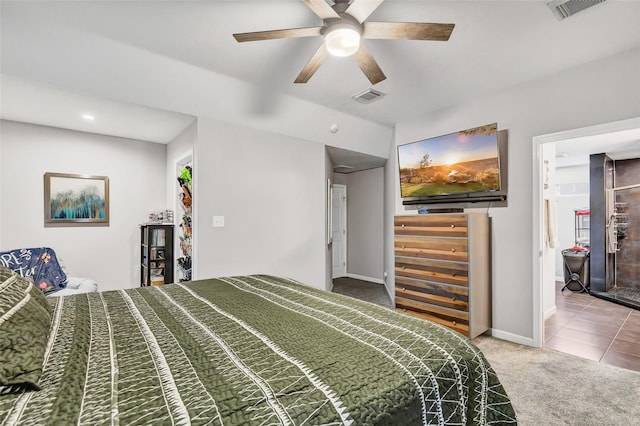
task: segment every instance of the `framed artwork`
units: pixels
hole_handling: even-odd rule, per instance
[[[44,210],[45,226],[109,226],[109,179],[105,176],[97,176],[56,173],[44,173]]]

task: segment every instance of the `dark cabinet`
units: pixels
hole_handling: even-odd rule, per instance
[[[146,225],[141,225],[141,286],[160,285],[174,282],[174,264],[173,241],[174,225],[156,225],[148,224]]]

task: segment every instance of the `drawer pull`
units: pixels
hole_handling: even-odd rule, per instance
[[[457,251],[455,250],[457,249],[453,248],[452,247],[451,252],[455,253]]]
[[[456,321],[452,321],[453,326],[456,326],[457,325]]]
[[[452,277],[456,277],[457,273],[452,273]]]
[[[455,224],[451,224],[450,226],[451,228],[455,228]]]
[[[456,301],[456,297],[454,295],[452,298],[453,303],[454,302]]]
[[[402,266],[402,270],[405,270],[406,268],[406,266]]]
[[[402,291],[406,291],[406,288],[401,288]]]
[[[404,228],[405,228],[405,224],[402,224],[401,227]]]
[[[404,249],[405,249],[405,245],[402,245],[401,248]]]

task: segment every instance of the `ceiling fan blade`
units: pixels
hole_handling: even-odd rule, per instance
[[[320,36],[322,27],[307,27],[303,28],[286,29],[263,31],[233,34],[234,38],[239,42],[258,41],[265,40],[289,38]]]
[[[319,18],[323,20],[331,18],[340,18],[337,12],[324,0],[303,0],[304,2]]]
[[[360,23],[364,22],[377,8],[384,0],[353,0],[345,12],[350,15],[357,19]]]
[[[386,79],[385,75],[373,57],[361,42],[359,50],[353,55],[360,68],[367,77],[371,83],[375,85],[375,84]]]
[[[365,22],[364,27],[363,38],[372,39],[396,39],[419,40],[447,41],[453,31],[455,24],[427,23],[395,22]]]
[[[327,57],[328,53],[324,41],[320,47],[309,61],[302,70],[294,82],[295,83],[307,83]]]

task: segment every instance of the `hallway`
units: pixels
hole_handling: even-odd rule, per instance
[[[392,309],[394,308],[394,306],[384,286],[384,285],[358,279],[347,277],[334,278],[332,292],[338,293],[380,305]]]

